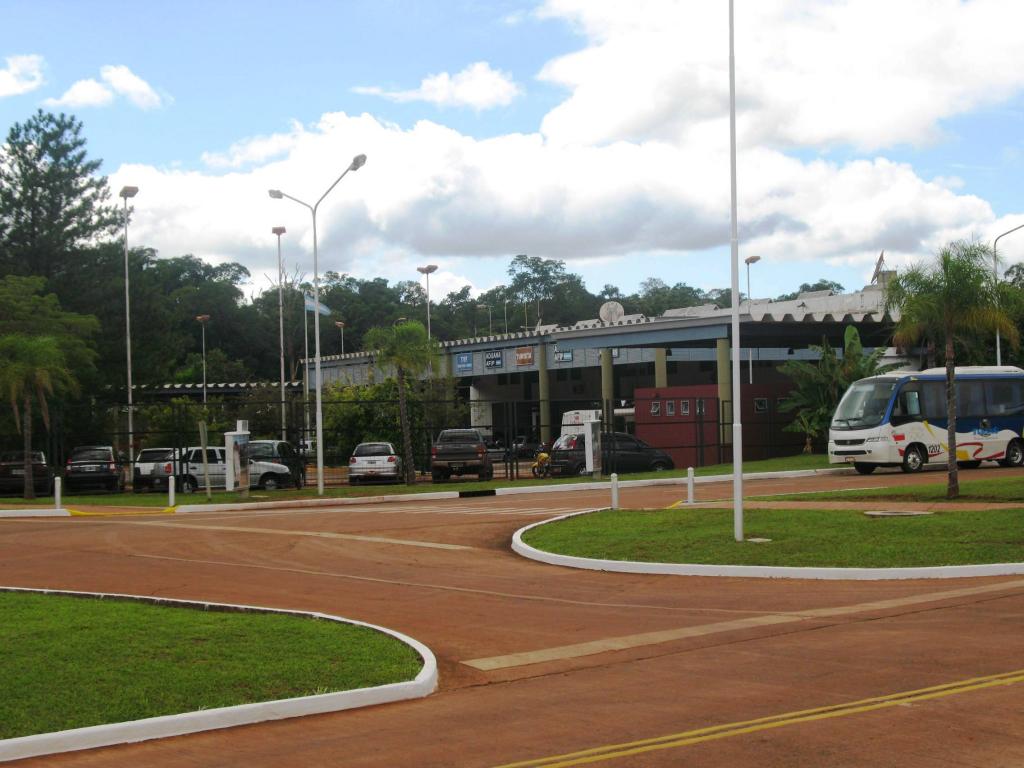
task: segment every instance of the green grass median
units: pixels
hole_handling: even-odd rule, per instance
[[[5,592],[0,594],[0,739],[234,705],[367,687],[414,679],[423,662],[413,649],[389,635],[364,627],[295,616],[168,607],[130,601]]]
[[[822,500],[837,501],[861,501],[884,500],[927,503],[950,501],[946,498],[947,486],[945,473],[934,472],[936,483],[907,485],[896,485],[885,487],[822,492],[783,494],[756,498],[779,500],[808,501]],[[954,501],[963,502],[1020,502],[1024,507],[1024,476],[998,476],[1002,470],[992,469],[994,477],[960,482],[960,496]]]
[[[989,510],[981,512],[946,512],[917,517],[872,518],[855,511],[775,510],[746,510],[744,531],[747,538],[770,538],[767,543],[734,542],[732,510],[676,508],[650,511],[620,510],[582,515],[533,528],[522,539],[531,546],[548,552],[590,558],[643,562],[818,567],[915,567],[1024,561],[1024,510]]]

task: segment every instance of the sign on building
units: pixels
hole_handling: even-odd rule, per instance
[[[485,368],[490,369],[494,369],[503,368],[503,350],[490,350],[485,352]]]
[[[456,353],[456,372],[461,373],[472,372],[473,368],[473,354],[470,352]]]
[[[559,350],[556,346],[554,353],[554,358],[555,362],[573,362],[573,349],[565,350]]]
[[[523,347],[517,347],[515,351],[516,357],[516,362],[517,366],[526,366],[534,364],[534,348],[530,346]]]

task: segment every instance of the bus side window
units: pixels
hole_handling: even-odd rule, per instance
[[[985,417],[984,383],[980,381],[963,381],[956,384],[957,408],[957,416],[974,417]]]
[[[925,418],[930,420],[941,419],[945,419],[947,415],[945,392],[945,382],[922,382],[923,407],[923,414]]]
[[[1019,415],[1024,409],[1024,397],[1022,397],[1022,382],[1018,380],[998,380],[986,383],[986,394],[991,414],[995,416],[1006,415]]]
[[[894,424],[917,420],[921,418],[922,414],[920,392],[915,385],[908,385],[903,388],[899,394],[893,411],[892,418]]]

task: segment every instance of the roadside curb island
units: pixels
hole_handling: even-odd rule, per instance
[[[557,554],[533,547],[523,542],[522,535],[536,527],[601,510],[586,510],[559,516],[525,526],[513,533],[512,550],[523,557],[551,565],[582,569],[638,574],[776,579],[837,580],[886,580],[967,578],[1024,574],[1024,563],[1003,563],[975,565],[887,568],[796,567],[642,562],[599,559]]]
[[[210,611],[237,611],[298,616],[366,627],[391,636],[413,648],[423,661],[423,667],[413,680],[360,689],[210,709],[0,740],[0,762],[149,740],[295,717],[333,712],[424,697],[434,692],[438,683],[438,670],[435,656],[426,646],[411,637],[387,628],[325,613],[121,594],[9,587],[3,586],[0,591],[133,601],[175,607],[186,607]]]
[[[456,490],[355,497],[342,497],[286,500],[265,502],[245,502],[225,504],[185,504],[159,511],[140,508],[138,514],[186,514],[203,512],[242,511],[268,509],[308,508],[455,499],[459,498],[605,490],[610,492],[611,484],[609,480],[601,481],[517,487],[504,487],[482,490],[460,491]],[[835,474],[849,474],[853,471],[846,467],[821,469],[744,473],[744,480],[804,477]],[[0,509],[0,517],[38,517],[90,515],[86,510],[45,508],[37,507],[20,509]],[[676,485],[686,487],[687,477],[673,477],[636,480],[618,480],[619,489],[627,488]],[[731,482],[732,474],[695,476],[694,484]]]

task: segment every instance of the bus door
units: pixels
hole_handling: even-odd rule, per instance
[[[1024,379],[996,379],[985,382],[985,395],[990,426],[993,436],[998,442],[998,446],[994,446],[995,452],[1004,451],[1009,439],[1020,436],[1024,427]]]
[[[912,443],[923,443],[927,448],[929,457],[933,456],[933,449],[938,450],[938,446],[933,445],[923,424],[924,413],[921,382],[913,381],[904,384],[900,389],[893,402],[890,417],[890,423],[894,434],[903,434],[904,438],[897,443],[902,448]]]

